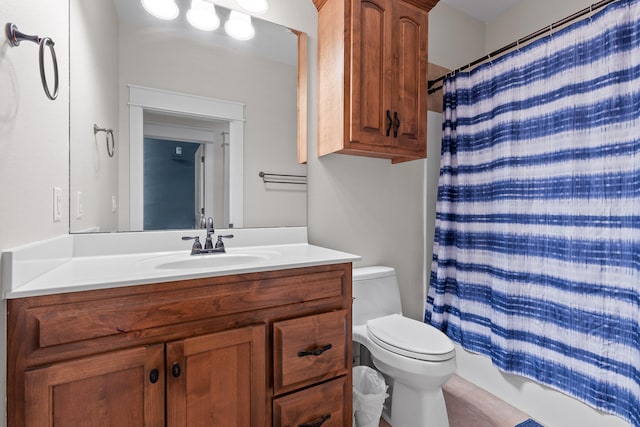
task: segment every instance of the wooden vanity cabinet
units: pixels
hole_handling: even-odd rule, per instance
[[[339,153],[391,159],[394,163],[426,157],[427,93],[427,64],[428,12],[439,0],[313,0],[319,12],[318,57],[318,98],[319,102],[318,125],[318,154]]]
[[[8,301],[8,426],[140,426],[237,427],[288,426],[293,418],[299,424],[312,423],[329,414],[325,426],[347,425],[351,416],[351,263],[323,266],[25,298]]]

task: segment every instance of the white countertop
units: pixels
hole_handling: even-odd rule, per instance
[[[164,251],[149,251],[143,239],[154,239],[156,246],[160,237],[175,242],[177,236],[185,233],[167,232],[167,236],[144,236],[148,233],[111,235],[74,238],[78,235],[71,235],[29,245],[3,252],[2,261],[4,298],[8,299],[163,282],[296,268],[357,261],[360,257],[350,254],[308,244],[305,231],[304,239],[300,238],[301,233],[295,231],[293,238],[264,239],[264,233],[256,240],[241,230],[237,245],[227,242],[227,254],[190,255],[190,243],[180,242],[181,250],[174,250],[176,245]],[[277,244],[266,244],[250,245],[253,240],[264,244],[264,240],[275,240]],[[106,245],[103,251],[96,250],[96,244]],[[137,241],[134,246],[131,239]],[[232,230],[237,235],[239,230]]]

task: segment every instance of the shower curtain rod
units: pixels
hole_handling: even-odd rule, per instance
[[[428,81],[428,93],[429,95],[442,89],[443,85],[432,87],[437,83],[443,81],[447,75],[455,74],[485,62],[485,61],[494,59],[504,53],[523,44],[533,40],[552,31],[557,28],[576,20],[601,8],[609,4],[619,0],[602,0],[565,18],[526,36],[512,43],[490,53],[468,64],[442,76],[436,79]]]

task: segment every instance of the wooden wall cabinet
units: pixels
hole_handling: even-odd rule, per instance
[[[248,427],[281,426],[312,424],[326,417],[325,427],[348,425],[351,419],[351,263],[156,284],[8,300],[8,425],[15,427],[113,426]]]
[[[439,0],[313,0],[319,12],[318,57],[318,156],[339,153],[391,159],[394,163],[426,157],[427,93],[427,62],[428,12]]]

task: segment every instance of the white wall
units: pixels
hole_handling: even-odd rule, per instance
[[[108,157],[105,132],[94,135],[93,125],[114,130],[116,151],[121,149],[118,134],[118,20],[115,8],[111,2],[91,2],[76,0],[70,0],[70,56],[74,59],[70,63],[70,147],[70,164],[73,172],[70,177],[70,227],[73,232],[79,232],[97,229],[104,232],[117,231],[118,213],[112,211],[112,195],[118,200],[118,156]],[[77,191],[82,193],[82,218],[76,218]]]
[[[549,25],[590,6],[595,1],[589,0],[565,0],[561,1],[549,0],[523,0],[486,24],[486,46],[487,52],[491,52]]]
[[[3,30],[0,37],[0,146],[2,153],[0,160],[0,249],[64,234],[68,231],[68,204],[63,203],[62,220],[54,223],[52,219],[52,186],[62,187],[64,201],[68,200],[68,143],[69,139],[68,88],[68,9],[66,0],[43,2],[36,0],[5,0],[0,3]],[[51,37],[55,43],[60,73],[60,86],[58,99],[52,102],[46,97],[40,82],[38,63],[38,45],[26,41],[14,48],[9,46],[4,33],[5,22],[13,22],[25,33]]]
[[[569,15],[590,5],[591,0],[568,0],[561,2],[553,0],[525,0],[486,24],[486,39],[478,30],[480,22],[464,16],[441,2],[432,11],[430,23],[430,61],[451,68],[457,68]],[[626,422],[616,417],[603,414],[580,402],[563,394],[516,375],[505,374],[496,369],[486,357],[473,354],[456,345],[458,368],[458,374],[527,413],[548,427],[585,426],[614,427],[629,426]],[[432,223],[435,213],[435,197],[437,190],[437,171],[429,165],[427,183],[427,228],[432,233]],[[439,148],[441,133],[431,122],[441,121],[442,114],[429,113],[429,146]],[[432,234],[426,241],[429,249],[433,238]],[[481,46],[477,40],[485,41]],[[460,36],[459,31],[467,32]]]
[[[484,53],[485,47],[485,27],[484,23],[475,19],[440,1],[432,10],[429,15],[429,62],[451,69],[456,69],[476,59]]]
[[[406,314],[417,319],[422,318],[423,305],[424,225],[424,180],[425,160],[419,160],[393,165],[387,160],[332,154],[319,159],[315,155],[315,147],[310,147],[309,174],[308,210],[309,214],[309,238],[311,243],[334,248],[362,256],[362,260],[354,266],[377,265],[389,265],[396,268],[399,278],[403,308]]]
[[[5,0],[0,3],[2,31],[0,38],[0,151],[0,251],[24,243],[65,234],[68,230],[68,211],[66,202],[68,198],[68,48],[68,8],[66,0],[57,0],[44,2],[36,0]],[[50,37],[54,40],[60,71],[60,86],[58,99],[52,102],[46,97],[41,86],[38,65],[38,45],[24,41],[20,46],[13,48],[8,45],[4,31],[5,22],[13,22],[24,33]],[[1,363],[0,368],[0,427],[6,423],[5,411],[6,359],[6,322],[4,300],[0,305],[0,337],[2,341],[0,348]],[[63,214],[60,222],[52,222],[52,188],[55,184],[63,190]]]

